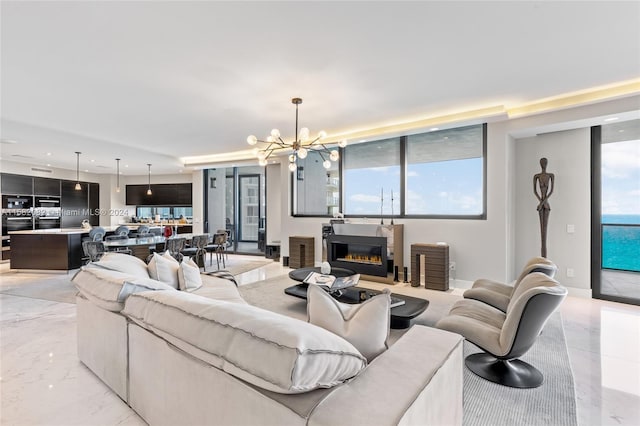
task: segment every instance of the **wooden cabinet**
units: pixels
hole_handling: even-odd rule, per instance
[[[3,173],[1,177],[1,194],[18,195],[33,195],[33,177],[29,176],[18,175]]]
[[[33,191],[34,195],[47,196],[54,196],[59,197],[61,193],[61,181],[58,179],[35,177],[33,179]]]
[[[89,220],[89,206],[88,202],[89,190],[89,185],[85,182],[81,182],[81,190],[75,190],[76,181],[61,181],[61,206],[62,210],[61,225],[62,228],[77,228],[81,226],[83,220]]]
[[[95,183],[89,183],[88,204],[89,209],[90,213],[89,221],[92,226],[99,226],[99,216],[98,211],[100,207],[99,196],[99,184]]]
[[[182,184],[161,184],[151,185],[152,194],[147,196],[148,185],[126,185],[126,205],[151,206],[192,206],[192,183],[184,183]]]

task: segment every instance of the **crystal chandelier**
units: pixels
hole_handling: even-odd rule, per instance
[[[265,166],[269,157],[273,154],[285,150],[290,150],[293,152],[288,156],[289,164],[289,170],[294,172],[297,168],[297,158],[303,159],[306,158],[309,152],[315,152],[319,154],[323,161],[323,167],[327,169],[331,168],[331,162],[339,160],[339,151],[336,149],[329,149],[326,144],[320,142],[327,136],[325,131],[320,131],[315,139],[309,139],[309,128],[301,128],[298,133],[298,105],[302,103],[302,98],[293,98],[292,103],[296,105],[296,113],[295,130],[296,140],[292,142],[286,142],[281,138],[280,131],[276,129],[271,130],[271,134],[264,140],[259,140],[255,135],[251,135],[246,139],[249,145],[254,146],[260,143],[266,145],[265,149],[254,148],[254,153],[259,160],[260,165]],[[347,144],[347,140],[343,140],[338,143],[339,147],[344,148]]]

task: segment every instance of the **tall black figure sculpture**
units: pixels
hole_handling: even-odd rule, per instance
[[[551,209],[548,200],[553,192],[554,186],[554,174],[546,172],[547,160],[546,158],[540,158],[540,164],[542,168],[541,173],[535,174],[533,178],[534,193],[539,202],[537,209],[539,214],[541,237],[541,257],[547,257],[546,241],[548,220]]]

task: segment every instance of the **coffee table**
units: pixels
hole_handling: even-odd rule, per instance
[[[321,273],[321,267],[306,267],[296,269],[289,272],[289,277],[294,280],[301,282],[312,272]],[[338,277],[345,277],[350,276],[355,274],[356,272],[352,270],[344,268],[332,267],[330,275]]]
[[[393,297],[404,300],[405,304],[391,308],[391,328],[396,329],[405,329],[410,327],[411,320],[425,311],[429,304],[429,300],[393,293]],[[356,304],[361,302],[361,292],[365,292],[367,299],[381,293],[382,292],[355,286],[341,290],[339,294],[332,295],[339,301],[343,303]],[[307,294],[308,284],[301,283],[287,288],[283,291],[289,295],[307,300]]]

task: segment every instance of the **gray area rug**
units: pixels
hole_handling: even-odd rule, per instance
[[[534,389],[514,389],[498,385],[480,378],[464,367],[464,426],[496,426],[533,425],[573,426],[577,425],[575,390],[560,313],[556,312],[547,323],[537,342],[522,359],[537,367],[545,375],[545,381],[541,387]],[[264,281],[241,286],[240,291],[245,299],[250,303],[263,308],[301,319],[306,321],[306,301],[285,295],[284,288],[297,283],[285,275]],[[430,301],[428,309],[413,321],[417,324],[432,326],[441,318],[460,297],[447,293],[398,285],[393,288],[392,292],[425,298]],[[464,356],[481,351],[474,345],[465,341]],[[407,330],[391,330],[390,339],[391,343],[399,338]],[[381,288],[379,284],[363,282],[359,285],[375,288]]]
[[[70,280],[76,274],[75,270],[68,273],[63,272],[57,273],[7,271],[0,274],[1,285],[0,292],[2,294],[40,299],[58,302],[75,304],[75,297],[77,290]],[[272,260],[253,260],[249,261],[240,259],[234,259],[231,255],[226,269],[234,276],[247,272],[273,262]],[[208,271],[217,269],[214,262],[214,267],[205,269]]]

